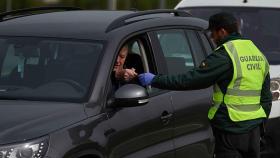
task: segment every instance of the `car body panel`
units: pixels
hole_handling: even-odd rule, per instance
[[[89,149],[95,150],[98,152],[91,152],[90,154],[94,153],[101,158],[105,157],[106,154],[105,147],[107,143],[106,133],[111,131],[107,121],[107,116],[104,112],[100,114],[89,118],[80,122],[56,131],[50,134],[49,138],[49,142],[50,146],[46,156],[50,158],[67,158]]]
[[[170,155],[168,156],[174,155],[173,150],[173,122],[173,118],[171,118],[166,122],[162,122],[161,117],[165,112],[168,113],[173,114],[173,109],[171,105],[170,95],[168,93],[148,98],[150,102],[145,105],[137,107],[125,108],[117,109],[112,111],[108,113],[108,122],[111,128],[111,133],[107,135],[108,137],[108,151],[109,157],[114,157],[118,158],[122,157],[126,157],[130,158],[135,157],[161,157],[160,154],[165,153],[163,156]]]
[[[206,145],[207,144],[214,144],[214,138],[212,134],[212,129],[210,126],[209,121],[207,117],[208,109],[211,105],[211,98],[212,88],[207,88],[209,89],[195,90],[183,92],[172,92],[171,97],[172,95],[172,103],[175,109],[174,136],[175,138],[174,143],[176,150],[176,157],[181,158],[185,157],[185,155],[192,157],[203,157],[207,158],[207,157],[211,158],[212,156],[213,147]]]
[[[35,101],[19,101],[12,100],[8,101],[0,101],[1,107],[0,114],[1,118],[0,125],[1,126],[0,133],[0,144],[7,144],[24,141],[47,135],[52,132],[60,129],[80,121],[86,118],[82,104],[66,103],[44,102],[46,103]]]

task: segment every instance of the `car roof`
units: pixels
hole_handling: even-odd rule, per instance
[[[188,7],[231,7],[229,6],[238,7],[256,7],[273,8],[280,8],[280,1],[278,0],[206,0],[208,1],[202,0],[183,0],[174,8],[176,9]]]
[[[126,28],[122,26],[134,26],[134,29],[149,28],[149,26],[157,27],[175,25],[191,25],[197,27],[204,28],[204,22],[197,18],[192,17],[186,11],[172,10],[154,10],[138,12],[132,11],[102,11],[82,10],[77,11],[64,11],[47,13],[31,14],[20,14],[14,17],[6,17],[7,12],[4,14],[4,18],[0,16],[0,32],[0,36],[17,36],[48,37],[61,38],[84,39],[106,40],[111,32],[116,32],[115,30],[119,28]],[[158,19],[162,19],[159,24]]]
[[[0,35],[15,36],[34,36],[61,37],[68,37],[81,38],[89,36],[101,37],[104,36],[105,31],[108,26],[116,19],[125,15],[133,13],[133,11],[65,11],[61,12],[55,12],[18,17],[6,20],[0,22]]]

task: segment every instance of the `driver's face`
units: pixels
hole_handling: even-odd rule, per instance
[[[114,68],[115,69],[123,68],[123,66],[125,62],[128,52],[128,48],[127,47],[123,47],[120,51],[118,55],[117,59],[115,63]]]

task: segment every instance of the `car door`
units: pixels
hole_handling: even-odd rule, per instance
[[[172,104],[174,107],[174,146],[176,150],[176,158],[191,157],[195,158],[200,157],[212,157],[213,145],[213,140],[214,140],[211,128],[207,116],[208,110],[211,104],[211,87],[206,89],[186,91],[172,91],[170,94],[172,98]],[[154,35],[158,42],[158,46],[160,47],[165,59],[166,68],[169,75],[184,73],[199,65],[205,56],[204,52],[194,30],[176,29],[165,29],[163,30],[155,31]]]
[[[174,157],[173,132],[173,122],[172,118],[173,114],[173,109],[171,105],[171,96],[167,93],[162,93],[162,91],[148,87],[147,90],[149,93],[149,102],[143,106],[120,108],[107,108],[108,122],[111,129],[105,132],[107,139],[109,158],[119,158],[123,157],[128,158],[142,157],[165,158],[170,158]],[[153,72],[157,71],[153,65],[151,54],[152,50],[146,35],[142,35],[133,39],[130,47],[133,53],[141,55],[144,65],[144,70]]]

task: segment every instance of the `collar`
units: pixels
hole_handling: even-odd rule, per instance
[[[229,41],[234,40],[240,39],[244,39],[241,35],[240,33],[233,33],[227,36],[216,45],[219,47],[223,45],[223,44]]]

